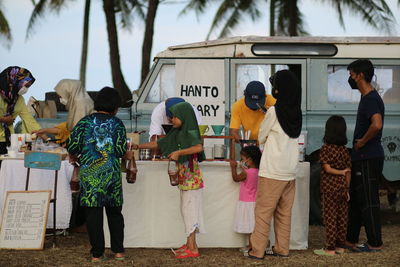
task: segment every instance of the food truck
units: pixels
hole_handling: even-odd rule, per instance
[[[381,96],[385,104],[385,117],[382,141],[385,153],[384,177],[390,181],[400,180],[400,37],[273,37],[243,36],[172,46],[156,55],[153,65],[146,79],[137,92],[137,98],[132,108],[132,128],[137,131],[149,129],[151,113],[155,106],[169,97],[180,96],[197,107],[203,117],[203,124],[208,125],[225,124],[225,134],[228,135],[231,108],[233,103],[243,96],[243,92],[248,82],[255,80],[263,82],[269,95],[271,91],[271,86],[267,79],[275,72],[282,69],[288,69],[294,72],[301,82],[302,90],[303,133],[305,153],[310,154],[321,147],[326,119],[333,114],[342,115],[346,120],[348,128],[347,134],[350,148],[354,129],[358,104],[360,97],[358,90],[351,90],[347,82],[348,76],[347,65],[356,59],[369,58],[375,66],[375,74],[372,83]],[[149,137],[142,134],[141,141],[146,141]],[[208,134],[213,135],[212,130]]]

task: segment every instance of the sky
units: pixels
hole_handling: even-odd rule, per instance
[[[0,42],[0,70],[12,65],[24,67],[31,71],[36,80],[25,96],[26,101],[31,95],[40,100],[44,100],[45,92],[53,91],[56,84],[62,79],[79,79],[79,73],[81,52],[84,4],[83,0],[71,1],[67,8],[59,13],[47,13],[44,18],[39,18],[33,32],[28,40],[25,39],[27,26],[33,7],[31,0],[2,0],[2,8],[11,28],[13,41],[9,50]],[[217,6],[208,8],[206,13],[198,17],[193,11],[183,16],[179,16],[184,1],[176,0],[174,4],[163,4],[159,7],[156,18],[152,53],[152,57],[170,46],[203,41],[207,34]],[[314,36],[384,36],[384,32],[374,29],[362,22],[361,18],[344,11],[345,30],[339,24],[336,12],[328,5],[315,0],[300,0],[300,8],[303,13],[307,31]],[[104,13],[102,9],[102,0],[93,0],[91,4],[91,10],[89,30],[89,51],[87,67],[86,86],[87,91],[97,91],[106,86],[112,86],[108,44],[105,19]],[[132,31],[119,30],[119,44],[122,70],[125,80],[132,91],[140,88],[141,49],[144,29],[144,23],[134,19]],[[264,12],[262,17],[254,23],[249,19],[244,19],[234,31],[232,36],[255,35],[268,35],[268,12]],[[400,32],[400,7],[396,4],[398,0],[387,0],[394,14],[395,18],[399,18],[395,25],[395,31],[392,35],[398,36]],[[260,2],[259,10],[269,10],[264,0]],[[212,35],[211,39],[217,38]]]

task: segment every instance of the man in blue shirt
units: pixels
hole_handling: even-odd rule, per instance
[[[366,252],[379,251],[382,245],[380,213],[379,190],[379,180],[382,174],[384,157],[384,152],[381,143],[385,109],[384,104],[379,94],[371,84],[372,77],[374,76],[374,68],[371,62],[366,59],[360,59],[349,64],[348,68],[350,76],[348,81],[352,89],[357,89],[361,92],[361,97],[358,108],[353,140],[352,163],[352,175],[350,187],[349,218],[347,233],[347,245],[351,250],[359,252]],[[359,236],[362,224],[364,226],[368,241],[364,244],[356,245],[359,241]]]

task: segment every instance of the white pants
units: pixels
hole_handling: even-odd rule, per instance
[[[205,233],[204,223],[203,208],[203,193],[201,188],[197,190],[180,190],[181,204],[181,212],[184,222],[186,235],[188,236],[195,231],[201,233]]]

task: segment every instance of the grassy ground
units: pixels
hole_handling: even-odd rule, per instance
[[[243,257],[237,249],[209,248],[201,248],[201,258],[179,260],[174,258],[172,252],[168,249],[154,249],[144,248],[126,249],[127,260],[122,261],[110,260],[97,264],[91,263],[89,253],[90,247],[86,233],[72,233],[66,236],[58,236],[58,248],[52,248],[52,238],[47,238],[44,251],[28,251],[0,250],[0,267],[15,266],[21,267],[26,266],[95,266],[212,266],[314,266],[386,266],[400,266],[400,214],[385,209],[382,213],[383,230],[382,228],[384,242],[383,251],[378,253],[348,253],[331,257],[317,256],[312,253],[314,249],[322,248],[324,243],[324,228],[320,226],[310,226],[309,239],[309,249],[300,251],[291,251],[289,258],[266,257],[263,261],[253,260]],[[361,241],[365,241],[365,235],[361,234]]]

